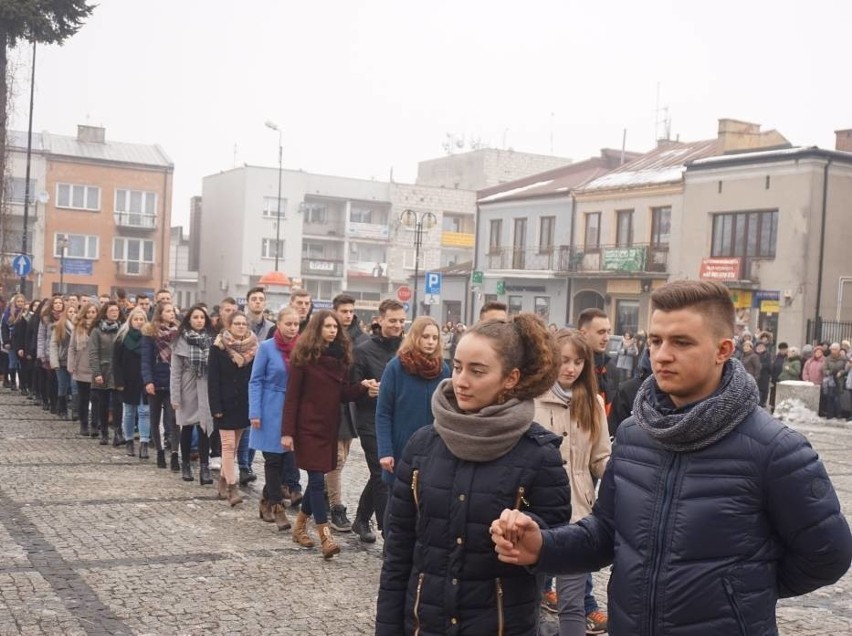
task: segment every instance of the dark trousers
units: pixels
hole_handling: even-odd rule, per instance
[[[211,457],[222,457],[222,451],[221,436],[217,427],[209,437],[210,447],[210,453]],[[242,443],[243,438],[248,439],[248,434],[246,433],[241,436],[240,443]]]
[[[170,401],[170,393],[167,391],[155,391],[155,395],[147,395],[147,399],[150,411],[151,435],[157,451],[163,450],[163,438],[170,435],[176,426],[175,421],[175,414]],[[172,443],[172,450],[176,451],[178,440],[168,437]],[[163,426],[163,432],[162,437],[160,431],[160,424],[162,420]]]
[[[43,401],[48,403],[52,410],[56,409],[58,397],[58,383],[56,373],[53,369],[44,369],[45,378],[44,383],[45,389],[45,393],[42,394]]]
[[[111,389],[101,389],[93,388],[91,391],[91,398],[93,405],[93,411],[97,411],[97,416],[101,432],[105,435],[108,433],[110,411],[112,413],[113,421],[113,425],[116,429],[117,433],[121,436],[123,415],[123,404],[121,399],[117,392]]]
[[[356,520],[369,521],[375,513],[378,530],[383,528],[385,510],[388,498],[387,487],[382,478],[382,471],[378,456],[377,440],[374,432],[359,430],[360,443],[364,452],[370,475],[360,497],[356,514]]]
[[[287,485],[291,491],[297,492],[301,492],[302,488],[300,482],[300,472],[296,462],[296,456],[295,452],[286,452],[283,457],[283,483]]]
[[[187,464],[190,463],[193,429],[197,429],[198,433],[198,447],[200,464],[205,465],[209,463],[209,437],[198,425],[187,425],[181,427],[180,434],[180,449],[182,461]]]
[[[26,389],[30,389],[31,385],[32,373],[31,369],[32,365],[31,360],[25,359],[21,359],[21,366],[18,373],[19,381],[19,385],[22,390]]]
[[[263,497],[267,500],[270,505],[276,505],[282,502],[281,489],[285,479],[285,470],[284,453],[275,453],[263,451],[265,483],[263,490]],[[294,453],[286,453],[286,455],[291,455]]]
[[[30,367],[30,385],[36,398],[42,399],[41,398],[43,392],[42,377],[42,370],[39,362],[32,359],[28,359]]]
[[[91,383],[88,382],[76,381],[77,385],[78,403],[78,411],[80,424],[82,429],[89,429],[89,410],[91,398]]]
[[[312,515],[316,524],[322,524],[327,523],[327,508],[325,498],[325,477],[324,473],[317,471],[308,471],[308,486],[305,492],[301,507],[301,511],[308,516]]]

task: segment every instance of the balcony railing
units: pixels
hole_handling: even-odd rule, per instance
[[[513,247],[493,248],[486,256],[486,268],[494,270],[534,270],[543,271],[603,273],[609,272],[667,273],[668,245],[634,244],[628,247],[621,247],[613,245],[600,245],[595,249],[587,250],[580,246],[537,246],[518,248]]]
[[[147,230],[156,230],[156,215],[117,211],[113,213],[116,226],[124,228],[131,228]]]
[[[312,259],[302,256],[301,272],[303,276],[326,276],[343,277],[343,260]]]
[[[151,279],[153,275],[153,263],[147,263],[135,261],[120,261],[115,263],[117,278],[144,279]]]
[[[451,247],[470,248],[474,247],[475,239],[475,235],[472,233],[442,231],[441,240],[442,247]]]

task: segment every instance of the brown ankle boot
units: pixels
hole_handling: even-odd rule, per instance
[[[328,523],[317,524],[317,529],[320,537],[322,554],[325,559],[330,559],[335,555],[340,553],[340,547],[334,540],[332,536],[330,527]]]
[[[228,485],[225,476],[220,476],[220,477],[217,483],[217,488],[218,498],[223,500],[228,498]]]
[[[286,514],[285,507],[281,504],[277,504],[270,509],[272,509],[273,519],[275,522],[279,531],[285,531],[291,529],[291,524]]]
[[[243,502],[243,499],[239,491],[237,484],[230,484],[227,489],[228,491],[228,502],[232,507]]]
[[[261,497],[259,505],[259,518],[266,522],[272,523],[271,522],[275,521],[275,517],[274,517],[272,512],[272,508],[269,504],[267,498]]]
[[[307,533],[307,526],[308,516],[300,510],[296,517],[295,524],[293,527],[292,534],[293,541],[303,547],[311,548],[315,545]]]

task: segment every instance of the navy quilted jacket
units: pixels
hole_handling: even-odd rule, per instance
[[[609,635],[614,636],[704,636],[708,634],[768,636],[777,634],[775,611],[777,599],[806,593],[836,581],[847,571],[852,553],[852,537],[822,462],[803,436],[757,407],[739,426],[715,444],[695,452],[674,453],[664,450],[630,418],[621,426],[593,514],[574,525],[546,532],[538,569],[556,573],[584,571],[614,563],[608,590]]]
[[[499,563],[488,532],[490,524],[506,508],[520,507],[547,526],[563,525],[571,519],[570,490],[559,450],[561,439],[535,423],[508,454],[494,461],[480,463],[461,460],[452,454],[431,425],[418,430],[408,443],[396,468],[385,541],[385,557],[380,580],[376,632],[379,636],[433,636],[487,634],[523,635],[536,633],[542,579],[525,568]]]

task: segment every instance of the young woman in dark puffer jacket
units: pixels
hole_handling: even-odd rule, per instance
[[[549,527],[568,523],[571,516],[570,490],[559,449],[561,439],[534,422],[534,398],[553,386],[560,368],[559,349],[544,323],[532,314],[521,313],[508,322],[488,321],[466,331],[454,354],[452,378],[443,381],[432,396],[433,425],[419,429],[410,439],[397,466],[386,528],[385,551],[378,599],[376,629],[377,636],[467,634],[536,635],[542,580],[525,569],[499,563],[489,536],[489,525],[506,507],[522,509]]]

